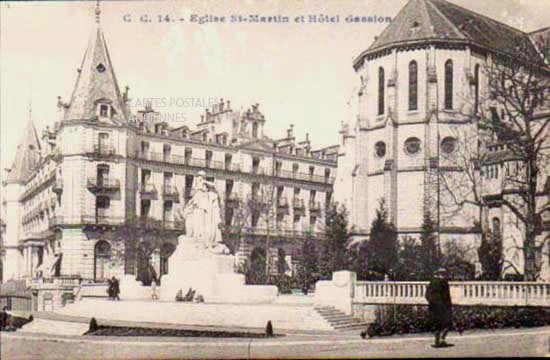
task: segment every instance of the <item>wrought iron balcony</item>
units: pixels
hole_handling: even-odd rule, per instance
[[[58,194],[62,193],[63,189],[63,180],[61,179],[56,179],[54,183],[53,184],[52,191]]]
[[[281,197],[277,199],[277,214],[285,214],[285,215],[289,213],[289,206],[288,201],[286,197]]]
[[[236,208],[239,206],[240,202],[240,198],[235,194],[227,194],[226,192],[225,201],[225,206],[228,208]]]
[[[142,183],[140,186],[139,191],[141,198],[141,199],[148,200],[156,200],[158,197],[157,191],[155,186],[151,183]]]
[[[321,206],[319,201],[310,201],[309,204],[309,209],[311,213],[320,213],[321,211]]]
[[[100,193],[107,193],[114,192],[120,190],[120,183],[119,179],[105,178],[88,178],[87,185],[87,189],[97,194]]]
[[[93,149],[91,153],[94,155],[99,156],[110,156],[115,155],[116,152],[114,147],[112,145],[108,144],[94,144]]]
[[[305,215],[305,209],[304,200],[299,198],[294,198],[293,200],[293,204],[294,214],[297,215]]]
[[[125,221],[124,217],[120,216],[113,216],[110,211],[104,211],[98,210],[95,215],[81,215],[81,223],[84,224],[110,225],[120,225]]]
[[[64,223],[64,219],[63,216],[59,215],[55,216],[53,216],[48,219],[49,227],[59,226],[60,225]]]
[[[163,199],[167,201],[172,201],[176,203],[180,203],[180,196],[176,186],[168,185],[163,185]]]

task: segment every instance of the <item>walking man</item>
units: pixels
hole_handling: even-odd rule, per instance
[[[120,300],[119,294],[120,292],[120,284],[118,279],[114,276],[112,277],[113,291],[113,300]]]
[[[446,279],[446,271],[443,267],[434,272],[434,276],[427,287],[425,296],[428,302],[430,319],[435,335],[435,343],[434,347],[445,347],[449,345],[445,342],[445,338],[452,325],[452,306],[449,285]]]

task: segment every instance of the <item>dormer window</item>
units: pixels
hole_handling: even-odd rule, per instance
[[[108,117],[109,115],[109,106],[105,104],[101,104],[100,106],[99,113],[100,117]]]

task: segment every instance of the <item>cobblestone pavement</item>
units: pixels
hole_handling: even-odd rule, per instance
[[[282,338],[246,340],[242,339],[182,338],[128,338],[106,337],[57,337],[11,333],[3,333],[0,339],[0,359],[167,359],[190,358],[265,358],[314,357],[318,358],[353,357],[420,357],[495,356],[550,356],[550,327],[533,329],[486,331],[477,331],[460,336],[452,334],[448,339],[454,346],[442,349],[431,348],[432,338],[426,335],[370,339],[362,340],[356,335],[351,334],[331,336],[327,335],[310,336],[302,335],[290,335]]]

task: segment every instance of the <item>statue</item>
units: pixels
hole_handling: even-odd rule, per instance
[[[229,250],[223,242],[221,232],[219,227],[221,223],[220,206],[220,202],[219,197],[212,183],[205,180],[205,171],[198,171],[196,191],[191,199],[177,215],[184,220],[186,232],[186,237],[192,238],[196,242],[198,246],[203,248],[214,254],[228,254]]]

